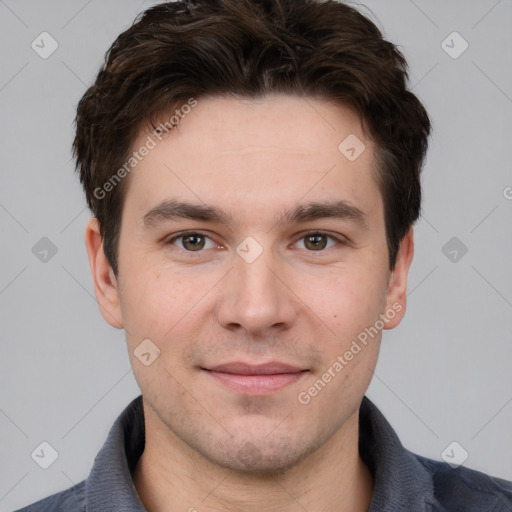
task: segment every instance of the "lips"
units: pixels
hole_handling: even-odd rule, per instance
[[[207,376],[212,378],[217,382],[239,393],[251,395],[262,396],[274,393],[283,388],[296,382],[304,376],[308,371],[295,366],[279,362],[272,362],[259,365],[255,365],[239,362],[232,362],[207,368],[203,368]]]
[[[213,371],[231,374],[244,375],[266,375],[283,374],[298,373],[306,370],[283,363],[278,362],[274,362],[258,365],[252,365],[240,362],[234,362],[211,367],[206,369]]]

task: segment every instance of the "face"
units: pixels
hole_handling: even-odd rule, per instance
[[[356,415],[376,364],[382,329],[397,326],[405,310],[406,277],[412,255],[412,232],[404,239],[394,272],[389,273],[382,199],[375,180],[373,143],[363,134],[359,117],[351,109],[318,99],[276,95],[258,101],[202,97],[175,129],[160,140],[152,131],[142,132],[133,150],[147,143],[149,135],[156,143],[132,172],[123,210],[120,238],[118,279],[111,277],[94,221],[89,224],[86,237],[97,296],[106,321],[125,330],[133,370],[151,417],[150,426],[161,431],[172,444],[190,449],[214,464],[240,471],[278,471],[288,468],[336,438]],[[351,144],[339,146],[349,135]]]

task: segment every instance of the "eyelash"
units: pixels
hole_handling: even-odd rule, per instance
[[[306,233],[301,236],[299,240],[302,240],[308,237],[317,235],[324,236],[333,240],[339,245],[345,246],[350,245],[348,241],[335,237],[325,232],[319,231],[312,231]],[[175,235],[166,242],[166,245],[173,245],[176,240],[189,236],[195,235],[201,237],[212,239],[208,236],[202,233],[194,231],[185,231]],[[192,255],[196,253],[199,254],[203,253],[207,249],[203,249],[196,251],[189,251],[185,249],[178,248]],[[325,248],[317,251],[311,250],[306,250],[307,252],[314,253],[321,253],[335,247],[331,247],[329,248]]]

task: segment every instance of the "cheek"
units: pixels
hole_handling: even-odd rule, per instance
[[[174,275],[167,275],[163,272],[152,271],[145,275],[139,272],[140,279],[133,278],[126,280],[122,296],[122,308],[125,321],[126,337],[131,364],[136,379],[142,392],[159,393],[165,388],[172,388],[177,400],[181,387],[172,376],[181,374],[185,350],[198,337],[195,333],[201,324],[200,308],[195,307],[205,291],[194,286],[187,280],[176,279]],[[150,365],[145,365],[141,355],[149,351],[151,360]],[[179,376],[179,381],[184,380]]]
[[[323,362],[309,384],[310,388],[303,390],[310,397],[318,393],[319,397],[315,402],[319,410],[331,410],[330,404],[341,396],[346,400],[358,399],[368,386],[377,362],[382,330],[379,321],[380,315],[385,311],[385,281],[380,274],[367,267],[359,271],[354,267],[349,271],[336,273],[336,278],[325,279],[323,289],[310,304],[312,311],[318,314],[329,328],[329,335],[318,341],[322,344]],[[336,412],[332,411],[328,414],[334,423],[337,419]]]
[[[349,268],[335,269],[323,276],[316,275],[313,287],[308,280],[303,286],[304,301],[311,310],[318,315],[337,333],[344,333],[366,327],[369,322],[374,322],[385,306],[385,294],[387,281],[382,276],[382,272],[378,272],[367,266],[362,267],[353,266]]]
[[[141,339],[148,338],[154,340],[157,345],[162,346],[164,342],[189,323],[194,316],[194,309],[200,301],[204,293],[203,287],[195,286],[193,280],[177,277],[176,273],[146,270],[135,273],[126,279],[121,295],[121,307],[129,344],[139,343]]]

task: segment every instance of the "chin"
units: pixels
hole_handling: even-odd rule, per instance
[[[204,457],[214,464],[238,473],[254,476],[266,476],[282,474],[296,465],[317,449],[316,445],[305,446],[303,439],[295,441],[289,438],[275,439],[269,444],[269,440],[262,439],[253,441],[241,441],[237,443],[232,443],[228,446],[219,445],[213,454],[211,450],[207,453],[201,450]]]

